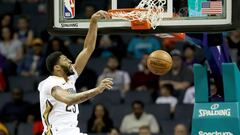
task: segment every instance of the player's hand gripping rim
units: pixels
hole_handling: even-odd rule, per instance
[[[106,20],[110,19],[110,17],[108,13],[108,12],[101,10],[99,10],[99,11],[93,14],[91,18],[92,20],[97,21],[101,19],[106,19]]]

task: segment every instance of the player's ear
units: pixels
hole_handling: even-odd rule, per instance
[[[61,66],[59,65],[54,65],[54,70],[57,71],[61,69]]]

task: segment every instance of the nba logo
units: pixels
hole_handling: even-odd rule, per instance
[[[64,0],[64,18],[74,18],[75,16],[75,0]]]

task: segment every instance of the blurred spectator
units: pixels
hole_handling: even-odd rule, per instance
[[[150,72],[147,67],[147,60],[148,56],[146,55],[144,55],[138,66],[139,69],[140,70],[135,73],[134,74],[132,78],[132,88],[137,90],[139,91],[146,90],[150,90],[152,91],[156,89],[157,88],[158,80],[158,76],[155,75]]]
[[[33,40],[32,45],[33,53],[30,53],[26,54],[22,61],[20,63],[18,67],[18,73],[23,76],[38,76],[43,74],[45,65],[43,54],[42,49],[43,51],[43,41],[39,38],[37,38]]]
[[[10,14],[6,14],[2,15],[0,20],[1,20],[0,30],[1,29],[4,27],[8,27],[12,29],[13,25],[12,26],[13,20],[12,15]]]
[[[0,49],[0,54],[6,58],[6,62],[5,60],[3,68],[4,73],[8,75],[12,75],[16,73],[16,68],[17,68],[16,64],[17,64],[20,59],[21,61],[21,59],[23,55],[22,43],[15,39],[13,39],[13,31],[8,27],[3,27],[1,31]]]
[[[190,87],[193,83],[193,75],[192,71],[183,64],[182,60],[182,56],[180,51],[178,50],[174,50],[170,52],[173,60],[173,63],[172,68],[167,74],[160,77],[160,82],[159,80],[160,86],[161,86],[165,84],[171,84],[174,86],[174,90],[176,90],[174,94],[178,97],[181,102],[182,102],[185,92],[186,89]]]
[[[97,77],[98,77],[96,72],[93,70],[87,67],[85,67],[83,71],[79,77],[78,78],[75,84],[77,90],[79,91],[83,91],[91,89],[95,87],[97,82]],[[90,80],[92,81],[89,81]]]
[[[9,132],[7,128],[4,124],[0,122],[0,135],[9,135]]]
[[[105,58],[112,56],[116,56],[119,59],[123,58],[126,54],[126,49],[124,44],[120,36],[114,35],[104,35],[100,38],[99,43],[99,44],[96,49],[94,53],[96,55],[94,56],[99,56]]]
[[[149,126],[151,133],[159,133],[159,126],[156,119],[152,114],[148,114],[145,112],[144,111],[144,106],[143,102],[139,101],[134,101],[132,104],[132,113],[125,116],[124,117],[122,122],[121,125],[120,129],[121,133],[138,133],[141,126]]]
[[[82,19],[90,19],[92,15],[96,12],[96,8],[95,5],[91,4],[87,5],[86,4],[84,11],[84,18]]]
[[[112,128],[108,134],[106,135],[120,135],[120,132],[118,128]]]
[[[104,70],[102,74],[98,77],[98,84],[103,78],[110,77],[108,78],[113,78],[113,84],[114,82],[112,90],[121,90],[123,94],[124,92],[125,94],[128,90],[129,92],[130,86],[130,77],[128,73],[122,70],[120,70],[118,69],[119,65],[119,62],[117,58],[113,56],[108,58],[107,66]]]
[[[177,124],[174,129],[174,135],[188,135],[188,132],[186,126],[183,124]]]
[[[64,44],[64,41],[61,39],[57,37],[52,38],[49,42],[49,43],[47,47],[46,56],[47,56],[53,52],[58,51],[60,51],[61,52],[71,60],[73,60],[73,57],[68,49]]]
[[[231,55],[234,62],[239,62],[240,60],[240,32],[238,31],[232,31],[232,33],[231,31],[227,37],[227,42],[229,47],[231,51]]]
[[[0,66],[0,92],[2,92],[5,91],[7,89],[7,83],[4,74],[2,70],[3,70]],[[0,59],[1,60],[1,58]],[[1,56],[0,56],[1,57]]]
[[[160,82],[161,85],[168,83],[172,84],[176,90],[186,90],[193,82],[193,75],[192,71],[188,69],[185,65],[183,65],[181,52],[178,50],[174,50],[170,52],[173,60],[172,70],[165,75],[160,78],[161,81]]]
[[[212,79],[210,79],[210,97],[209,98],[210,102],[219,102],[224,101],[223,97],[218,93],[218,90],[214,80]]]
[[[149,126],[141,126],[139,129],[139,134],[137,135],[151,135],[151,132]]]
[[[88,126],[87,129],[88,133],[106,133],[110,132],[111,128],[113,127],[113,123],[109,116],[109,115],[108,111],[104,105],[100,104],[99,104],[95,106],[93,111],[91,117],[88,122]]]
[[[185,43],[183,53],[184,57],[183,55],[184,64],[188,67],[189,67],[189,69],[193,70],[193,64],[198,62],[197,61],[195,58],[195,47],[192,45],[188,43]]]
[[[33,124],[33,135],[41,135],[43,132],[43,126],[41,118],[41,113],[39,112],[41,112],[39,107],[40,105],[40,103],[36,103],[34,104],[30,107],[29,112],[27,119],[27,122]]]
[[[30,21],[28,17],[26,16],[21,16],[17,21],[17,31],[14,36],[16,39],[20,40],[23,44],[28,46],[32,44],[31,43],[34,37],[34,33],[33,32],[29,27],[29,21]]]
[[[11,91],[12,95],[12,101],[6,103],[3,107],[1,111],[2,116],[4,116],[3,118],[5,122],[12,122],[17,123],[22,122],[26,122],[28,113],[30,107],[30,103],[27,102],[23,100],[23,91],[18,88],[15,88]]]
[[[138,58],[139,59],[143,57],[143,55],[148,54],[149,54],[154,51],[160,49],[160,43],[156,38],[148,36],[137,36],[133,38],[130,42],[128,46],[128,53],[130,53],[134,58]]]
[[[172,94],[174,90],[173,86],[170,84],[165,84],[161,86],[160,89],[160,95],[156,100],[156,104],[170,104],[171,108],[171,112],[174,113],[175,111],[176,103],[177,105],[178,101],[177,98],[172,95]]]
[[[3,69],[4,67],[5,59],[1,54],[0,52],[0,92],[2,92],[6,90],[7,89],[7,85],[6,78],[4,75]]]
[[[195,87],[193,86],[189,88],[186,90],[186,91],[183,102],[185,104],[194,104],[195,102]]]

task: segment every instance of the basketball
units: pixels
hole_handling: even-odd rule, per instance
[[[147,60],[147,66],[148,68],[153,74],[158,75],[163,75],[165,74],[171,69],[172,65],[172,57],[165,51],[161,50],[157,50],[157,51],[152,52],[149,56]]]

